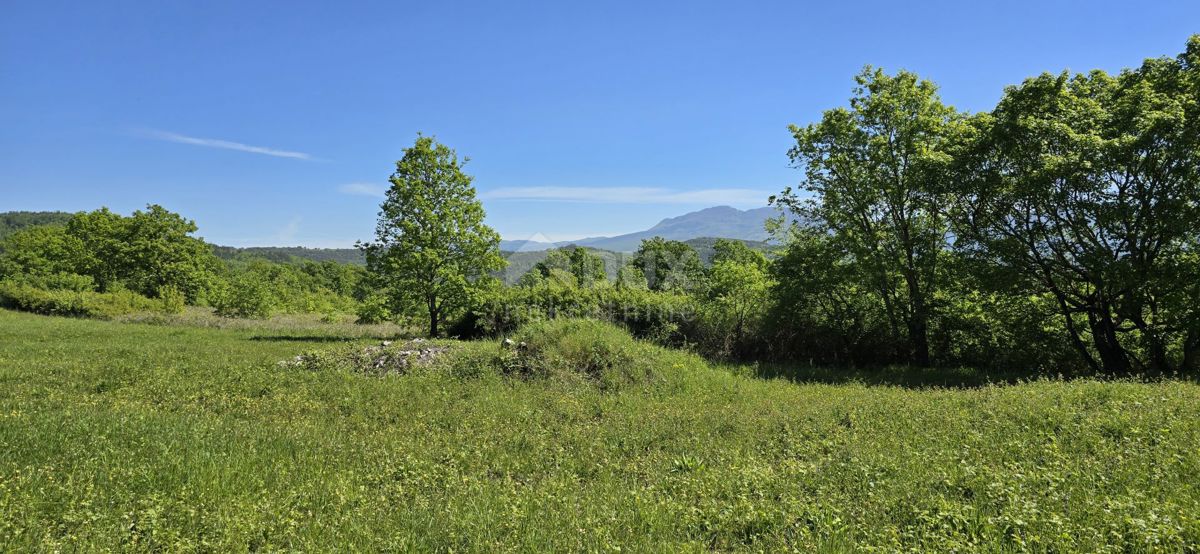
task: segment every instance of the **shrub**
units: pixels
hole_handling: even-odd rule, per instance
[[[382,295],[372,295],[363,300],[356,309],[357,323],[362,324],[379,324],[392,320],[393,316],[389,307],[387,298]]]
[[[99,293],[91,291],[59,290],[48,290],[23,282],[7,280],[0,282],[0,305],[7,308],[47,315],[54,315],[106,319],[125,314],[137,312],[162,311],[163,302],[150,299],[128,290],[118,290],[106,293]]]
[[[93,315],[88,309],[85,299],[85,293],[76,291],[52,291],[39,288],[29,284],[10,280],[0,281],[0,306],[7,308],[48,315],[57,315],[81,317],[89,317]]]
[[[96,288],[93,278],[89,276],[70,273],[53,273],[53,274],[38,276],[29,276],[29,283],[40,288],[51,290],[60,290],[80,292],[85,292],[94,291]]]
[[[186,296],[179,288],[169,285],[159,289],[160,310],[165,313],[174,314],[183,313],[186,302]]]
[[[452,329],[454,335],[462,337],[503,336],[533,323],[560,318],[598,319],[620,324],[638,338],[650,339],[668,346],[678,346],[688,342],[688,338],[695,334],[697,310],[693,298],[682,294],[610,287],[578,288],[540,284],[532,287],[510,287],[486,298]]]
[[[505,370],[510,373],[574,380],[580,378],[596,383],[603,389],[613,389],[625,384],[650,380],[654,374],[651,365],[654,358],[650,346],[637,341],[625,330],[610,323],[585,319],[559,319],[532,324],[522,328],[513,339],[515,352],[506,362]]]
[[[271,292],[265,283],[254,274],[246,273],[234,277],[225,289],[218,294],[214,295],[213,306],[217,314],[224,317],[237,317],[259,319],[268,318],[271,314],[274,304]]]

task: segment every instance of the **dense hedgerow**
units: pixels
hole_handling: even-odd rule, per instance
[[[500,336],[510,334],[527,324],[559,318],[586,318],[602,320],[622,325],[637,337],[661,339],[665,342],[675,341],[682,342],[685,330],[695,325],[698,309],[695,299],[685,294],[603,286],[590,288],[566,286],[543,285],[535,287],[511,287],[502,289],[482,299],[477,307],[462,320],[451,332],[463,337]]]
[[[115,290],[103,293],[86,290],[75,290],[65,289],[51,290],[15,280],[2,280],[0,284],[0,307],[48,315],[107,319],[126,314],[144,312],[178,313],[182,308],[181,293],[173,291],[159,299],[150,299],[128,290]]]

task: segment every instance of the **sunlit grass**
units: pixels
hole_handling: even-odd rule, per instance
[[[1185,551],[1200,542],[1200,386],[1188,383],[1053,381],[962,389],[792,383],[738,376],[685,355],[664,355],[653,379],[612,390],[579,381],[428,371],[384,378],[282,367],[277,362],[340,339],[341,326],[287,334],[267,327],[213,328],[73,320],[0,311],[0,550],[469,550],[822,550],[1035,551]],[[495,344],[468,346],[489,355]]]

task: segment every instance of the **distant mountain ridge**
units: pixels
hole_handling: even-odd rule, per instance
[[[574,241],[548,242],[513,240],[501,240],[500,249],[507,253],[540,252],[571,245],[576,245],[618,254],[634,252],[643,240],[659,236],[667,239],[687,242],[701,252],[703,259],[716,237],[741,240],[756,248],[765,249],[770,238],[765,228],[766,220],[779,215],[775,209],[768,207],[746,210],[741,210],[728,206],[716,206],[664,219],[647,230],[610,237],[590,237]],[[364,253],[354,248],[254,247],[234,247],[213,245],[214,254],[226,260],[242,256],[258,257],[278,262],[290,262],[298,260],[329,261],[365,265]],[[68,212],[0,212],[0,238],[27,226],[65,223],[73,214]],[[511,260],[522,266],[522,256]],[[533,256],[534,264],[541,257]]]
[[[619,252],[634,252],[643,240],[659,236],[666,239],[684,241],[692,239],[715,237],[761,242],[769,240],[770,236],[766,229],[766,220],[778,216],[778,212],[770,207],[742,210],[728,206],[716,206],[665,219],[647,230],[610,237],[591,237],[573,241],[551,242],[512,240],[501,241],[500,250],[511,251],[532,251],[545,250],[572,244]]]

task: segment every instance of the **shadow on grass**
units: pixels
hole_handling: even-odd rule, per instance
[[[780,363],[765,363],[746,367],[742,370],[754,377],[769,379],[784,379],[799,383],[843,384],[858,383],[869,385],[896,386],[908,388],[974,388],[994,384],[1011,384],[1040,377],[1049,376],[1036,373],[1009,371],[988,371],[969,368],[952,368],[897,366],[850,368],[836,368]]]
[[[292,335],[258,335],[249,337],[249,340],[254,341],[285,342],[310,342],[319,343],[350,342],[360,340],[373,339],[370,337],[351,337],[320,335],[314,336]]]

